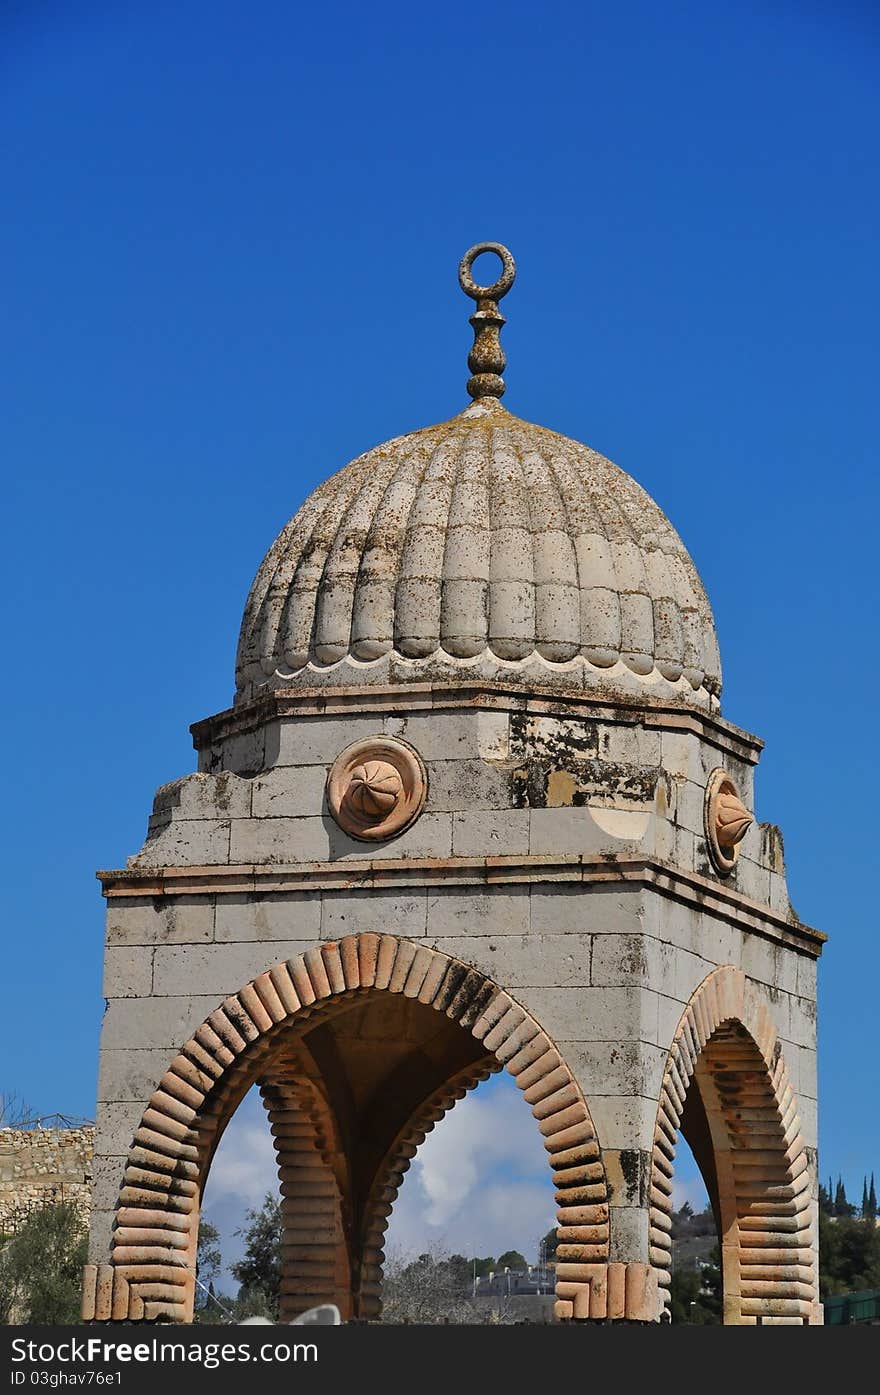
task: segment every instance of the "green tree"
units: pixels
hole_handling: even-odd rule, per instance
[[[497,1262],[497,1270],[502,1271],[506,1268],[512,1270],[524,1270],[528,1268],[527,1262],[524,1256],[519,1252],[515,1250],[509,1250],[499,1256]]]
[[[878,1207],[874,1176],[872,1171],[868,1199],[868,1212],[867,1217],[869,1220],[876,1221],[878,1212]]]
[[[211,1322],[219,1319],[222,1311],[214,1293],[214,1284],[220,1274],[222,1263],[219,1230],[210,1222],[202,1218],[199,1228],[196,1261],[196,1273],[195,1322]]]
[[[840,1175],[838,1178],[834,1199],[834,1215],[837,1217],[848,1217],[852,1216],[855,1208],[849,1203],[846,1194],[845,1186]]]
[[[280,1201],[268,1192],[261,1208],[248,1210],[246,1225],[236,1230],[235,1234],[245,1239],[245,1250],[243,1258],[230,1266],[231,1272],[241,1286],[238,1295],[238,1303],[247,1305],[248,1314],[262,1315],[277,1321],[279,1309],[282,1263],[282,1241],[283,1225]]]
[[[555,1263],[556,1252],[558,1244],[558,1239],[555,1226],[549,1230],[542,1238],[541,1244],[544,1246],[544,1263],[551,1264]]]
[[[697,1325],[713,1325],[721,1323],[722,1309],[722,1284],[719,1253],[717,1246],[710,1254],[709,1261],[698,1268],[676,1269],[672,1275],[670,1289],[670,1305],[671,1321],[678,1324]]]
[[[820,1292],[822,1297],[863,1290],[880,1289],[880,1231],[871,1219],[861,1220],[845,1215],[831,1219],[820,1212],[819,1225],[820,1276]]]
[[[87,1259],[87,1239],[85,1223],[79,1210],[68,1202],[59,1202],[45,1205],[31,1212],[17,1231],[7,1240],[0,1251],[0,1321],[52,1325],[77,1323],[80,1319],[82,1269]]]

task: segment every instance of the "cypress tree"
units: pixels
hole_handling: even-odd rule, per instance
[[[839,1217],[846,1217],[851,1213],[844,1186],[841,1176],[839,1175],[835,1193],[835,1214]]]
[[[869,1203],[867,1177],[863,1176],[863,1192],[861,1208],[861,1215],[863,1219],[867,1219],[869,1215]]]
[[[869,1218],[874,1222],[877,1218],[878,1209],[874,1175],[872,1171],[868,1201],[869,1209]]]

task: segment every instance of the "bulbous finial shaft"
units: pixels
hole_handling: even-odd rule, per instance
[[[467,385],[468,394],[475,400],[485,397],[499,398],[504,395],[505,385],[501,375],[506,364],[506,357],[500,343],[500,330],[506,322],[496,303],[511,289],[516,273],[515,262],[510,252],[504,245],[493,242],[483,242],[471,247],[462,258],[459,268],[459,282],[464,293],[477,302],[477,307],[469,322],[474,330],[474,343],[468,357],[468,365],[472,374]],[[476,258],[484,252],[493,252],[502,260],[502,275],[493,285],[486,287],[475,284],[471,275],[471,268]]]

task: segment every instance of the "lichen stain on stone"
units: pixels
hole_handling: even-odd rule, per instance
[[[621,1150],[619,1157],[620,1167],[626,1189],[626,1196],[628,1201],[637,1203],[639,1199],[640,1167],[640,1155],[638,1150]]]
[[[582,807],[592,800],[610,798],[653,808],[658,785],[663,773],[654,767],[625,765],[594,758],[553,762],[541,757],[529,757],[511,772],[511,798],[513,808]]]
[[[551,770],[548,775],[546,791],[546,807],[565,807],[573,804],[577,786],[577,780],[571,772],[564,770]]]

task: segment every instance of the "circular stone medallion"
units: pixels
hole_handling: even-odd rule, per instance
[[[414,821],[422,811],[427,793],[427,775],[421,758],[411,746],[397,738],[377,736],[354,742],[339,755],[330,770],[327,782],[327,799],[333,818],[348,835],[364,841],[382,841],[400,833]]]
[[[728,875],[733,869],[739,856],[739,845],[753,821],[753,817],[741,801],[736,784],[723,768],[716,768],[710,776],[707,785],[704,806],[704,826],[712,863],[721,875]]]

